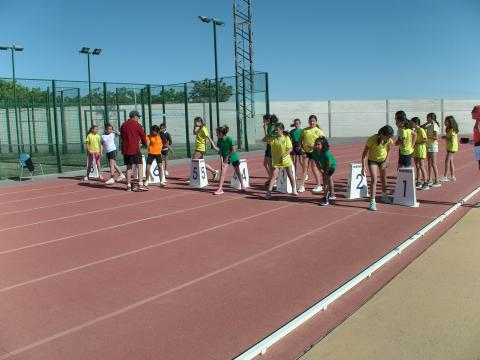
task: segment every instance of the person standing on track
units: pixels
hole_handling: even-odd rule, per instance
[[[92,125],[88,132],[86,139],[86,147],[88,159],[87,166],[87,175],[82,179],[88,182],[90,173],[94,163],[96,164],[98,172],[99,178],[100,180],[104,180],[101,174],[101,157],[102,149],[101,138],[98,132],[98,125]]]
[[[324,191],[325,197],[320,203],[321,206],[326,206],[330,204],[330,200],[335,200],[336,198],[334,191],[334,185],[332,177],[336,169],[337,162],[329,150],[330,148],[328,141],[325,137],[318,137],[315,142],[312,157],[318,169],[321,173],[323,177]]]
[[[147,143],[145,134],[143,129],[139,122],[141,116],[138,111],[131,111],[129,115],[129,119],[121,126],[120,131],[122,143],[121,146],[122,153],[124,157],[124,163],[128,169],[126,170],[127,184],[126,191],[132,191],[132,165],[136,164],[138,176],[138,189],[145,191],[149,189],[143,185],[143,161],[140,149],[140,141],[145,147]]]
[[[446,135],[441,137],[446,140],[446,152],[444,176],[439,180],[443,182],[450,181],[456,181],[455,173],[454,160],[454,155],[458,150],[458,134],[459,130],[457,122],[453,116],[447,116],[445,119],[445,125]],[[450,172],[450,177],[446,177],[449,170]]]
[[[120,132],[113,128],[113,127],[109,122],[105,126],[104,133],[101,137],[101,141],[109,164],[111,176],[110,179],[104,183],[108,185],[114,184],[116,180],[118,182],[125,180],[125,176],[119,167],[116,162],[117,153],[117,149],[115,144],[115,140],[120,134]],[[116,170],[120,176],[115,180],[114,175]]]
[[[408,120],[404,111],[398,111],[395,116],[396,124],[398,128],[398,138],[396,141],[395,145],[399,146],[399,153],[398,168],[412,167],[412,159],[417,136],[416,132],[412,131],[409,119]]]
[[[391,147],[393,144],[392,138],[394,134],[394,130],[391,126],[387,125],[379,129],[378,134],[373,135],[368,139],[362,155],[362,174],[365,174],[366,162],[368,158],[368,166],[371,180],[370,183],[370,203],[369,210],[373,211],[377,211],[376,202],[376,195],[378,171],[380,171],[380,175],[382,190],[382,202],[389,204],[390,200],[387,194],[387,177],[386,173]]]
[[[277,122],[278,124],[278,119],[276,115],[272,114],[272,115],[267,114],[263,116],[263,121],[264,137],[273,137],[275,133],[275,129]],[[264,166],[267,172],[268,180],[264,183],[268,188],[273,171],[272,161],[271,145],[267,142],[264,158]]]
[[[172,142],[173,144],[172,139],[170,135],[166,130],[166,126],[164,122],[160,126],[160,135],[162,139],[162,149],[163,165],[165,176],[166,178],[169,174],[167,169],[168,161],[168,157],[170,151],[175,159],[175,154],[172,148],[171,149]]]
[[[159,134],[160,130],[159,126],[153,125],[151,129],[150,135],[146,136],[148,144],[148,152],[146,164],[146,179],[144,183],[145,187],[149,185],[149,182],[151,167],[155,159],[156,161],[158,171],[158,175],[160,180],[160,187],[166,186],[166,184],[163,180],[162,153],[161,155],[163,144],[162,139]]]
[[[436,113],[429,113],[427,116],[427,123],[425,127],[427,135],[427,165],[428,183],[429,187],[439,187],[442,185],[438,180],[438,169],[437,165],[438,145],[438,135],[440,131],[439,125],[436,119]],[[433,181],[432,178],[432,171],[433,173]]]
[[[192,159],[203,159],[207,149],[207,140],[218,153],[219,150],[209,135],[209,132],[204,123],[204,120],[200,117],[196,117],[194,120],[194,127],[193,132],[196,136],[195,145],[195,151]],[[205,168],[213,174],[212,181],[215,181],[218,177],[219,171],[212,168],[209,164],[205,163]],[[187,179],[187,183],[189,183],[191,179]]]
[[[318,170],[312,158],[313,154],[314,146],[316,139],[320,137],[324,137],[325,135],[322,129],[318,126],[317,121],[316,115],[310,115],[308,120],[309,126],[303,129],[302,134],[301,132],[300,142],[305,153],[302,166],[303,170],[302,177],[299,183],[298,192],[305,192],[305,183],[308,177],[308,169],[311,168],[314,174],[317,184],[312,190],[312,193],[316,194],[322,192],[322,187],[320,183],[320,175]]]
[[[300,138],[303,130],[301,128],[301,119],[294,119],[293,124],[291,125],[294,129],[290,131],[289,135],[291,139],[293,148],[291,155],[292,157],[298,180],[300,180],[303,173],[303,157],[302,159],[303,153],[302,148],[300,142]],[[299,169],[302,168],[302,171]]]
[[[473,139],[474,151],[475,159],[478,163],[479,169],[480,172],[480,105],[476,105],[473,109],[471,113],[472,119],[476,121],[475,122],[473,132]],[[480,207],[480,202],[478,202],[475,207]]]
[[[429,190],[425,166],[425,162],[427,151],[426,145],[427,143],[427,137],[426,132],[420,125],[420,120],[417,116],[411,119],[412,125],[417,134],[417,135],[414,153],[415,172],[416,180],[416,189],[423,190]],[[420,180],[422,177],[423,183]]]

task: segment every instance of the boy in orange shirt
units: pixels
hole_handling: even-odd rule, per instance
[[[146,136],[148,144],[148,154],[146,164],[146,180],[143,184],[148,187],[150,175],[150,171],[153,160],[157,160],[157,168],[159,173],[160,183],[161,188],[167,184],[162,182],[163,176],[162,157],[162,153],[161,155],[163,145],[162,140],[159,134],[160,130],[159,126],[153,125],[151,129],[151,135]]]

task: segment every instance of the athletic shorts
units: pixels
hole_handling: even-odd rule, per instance
[[[293,142],[292,144],[293,148],[291,154],[293,156],[301,156],[303,153],[302,149],[299,143],[297,142]]]
[[[240,165],[240,161],[238,160],[231,162],[230,164],[230,162],[228,163],[235,167],[239,166]]]
[[[400,154],[398,164],[405,167],[410,167],[412,164],[412,154],[406,155]]]
[[[334,173],[336,169],[334,168],[330,168],[328,172],[324,173],[324,176],[329,177],[333,176]]]
[[[112,150],[114,151],[111,151],[107,153],[106,152],[106,156],[108,161],[112,160],[116,160],[117,154],[117,150]]]
[[[160,154],[148,154],[147,159],[146,161],[147,165],[151,165],[155,159],[157,162],[157,164],[161,164],[162,162],[162,155]]]
[[[199,153],[200,155],[201,156],[197,159],[204,159],[205,152],[204,151],[196,150],[195,149],[195,153]]]
[[[124,165],[130,165],[137,164],[135,165],[141,164],[143,163],[142,159],[142,155],[143,154],[139,153],[135,155],[124,155]]]
[[[480,145],[476,146],[474,148],[475,159],[478,161],[480,161]]]
[[[382,161],[380,162],[376,161],[368,160],[368,165],[377,165],[378,167],[382,167],[385,162],[386,161]]]
[[[313,159],[313,152],[309,152],[311,153],[306,153],[306,157],[309,159]]]
[[[100,152],[97,152],[93,153],[88,153],[88,159],[91,161],[99,161],[101,157],[101,153]]]
[[[265,157],[270,158],[272,157],[271,152],[271,145],[269,144],[268,143],[265,151]]]
[[[447,149],[447,153],[455,154],[457,152],[455,151],[448,151]]]
[[[168,148],[164,148],[166,149],[162,149],[161,154],[164,156],[168,156],[169,150]]]
[[[427,152],[430,153],[438,153],[438,147],[436,146],[432,146],[434,147],[427,147]]]

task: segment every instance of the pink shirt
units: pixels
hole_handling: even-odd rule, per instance
[[[473,133],[474,134],[473,138],[474,144],[480,142],[480,132],[479,128],[480,120],[476,120]]]

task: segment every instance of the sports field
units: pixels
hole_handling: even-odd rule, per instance
[[[229,359],[234,358],[331,293],[448,209],[478,186],[478,169],[473,165],[471,145],[461,145],[456,158],[457,181],[445,183],[442,187],[416,193],[421,205],[417,208],[378,204],[378,212],[369,212],[367,200],[345,200],[349,163],[360,161],[364,143],[333,145],[332,151],[339,163],[334,178],[338,200],[326,207],[317,206],[322,195],[313,195],[308,191],[297,197],[275,193],[271,201],[264,200],[266,175],[261,154],[247,154],[251,185],[247,194],[230,190],[221,196],[213,196],[214,185],[201,189],[189,188],[184,181],[189,172],[189,165],[171,165],[168,187],[162,189],[151,185],[149,192],[124,192],[125,184],[107,186],[98,181],[81,182],[74,178],[61,178],[51,181],[1,189],[0,236],[0,359]],[[299,355],[318,338],[332,329],[447,229],[480,198],[477,194],[430,233],[322,313],[271,348],[264,358],[289,359]],[[394,191],[397,157],[392,155],[389,166],[389,190]],[[445,151],[441,147],[439,165]]]

